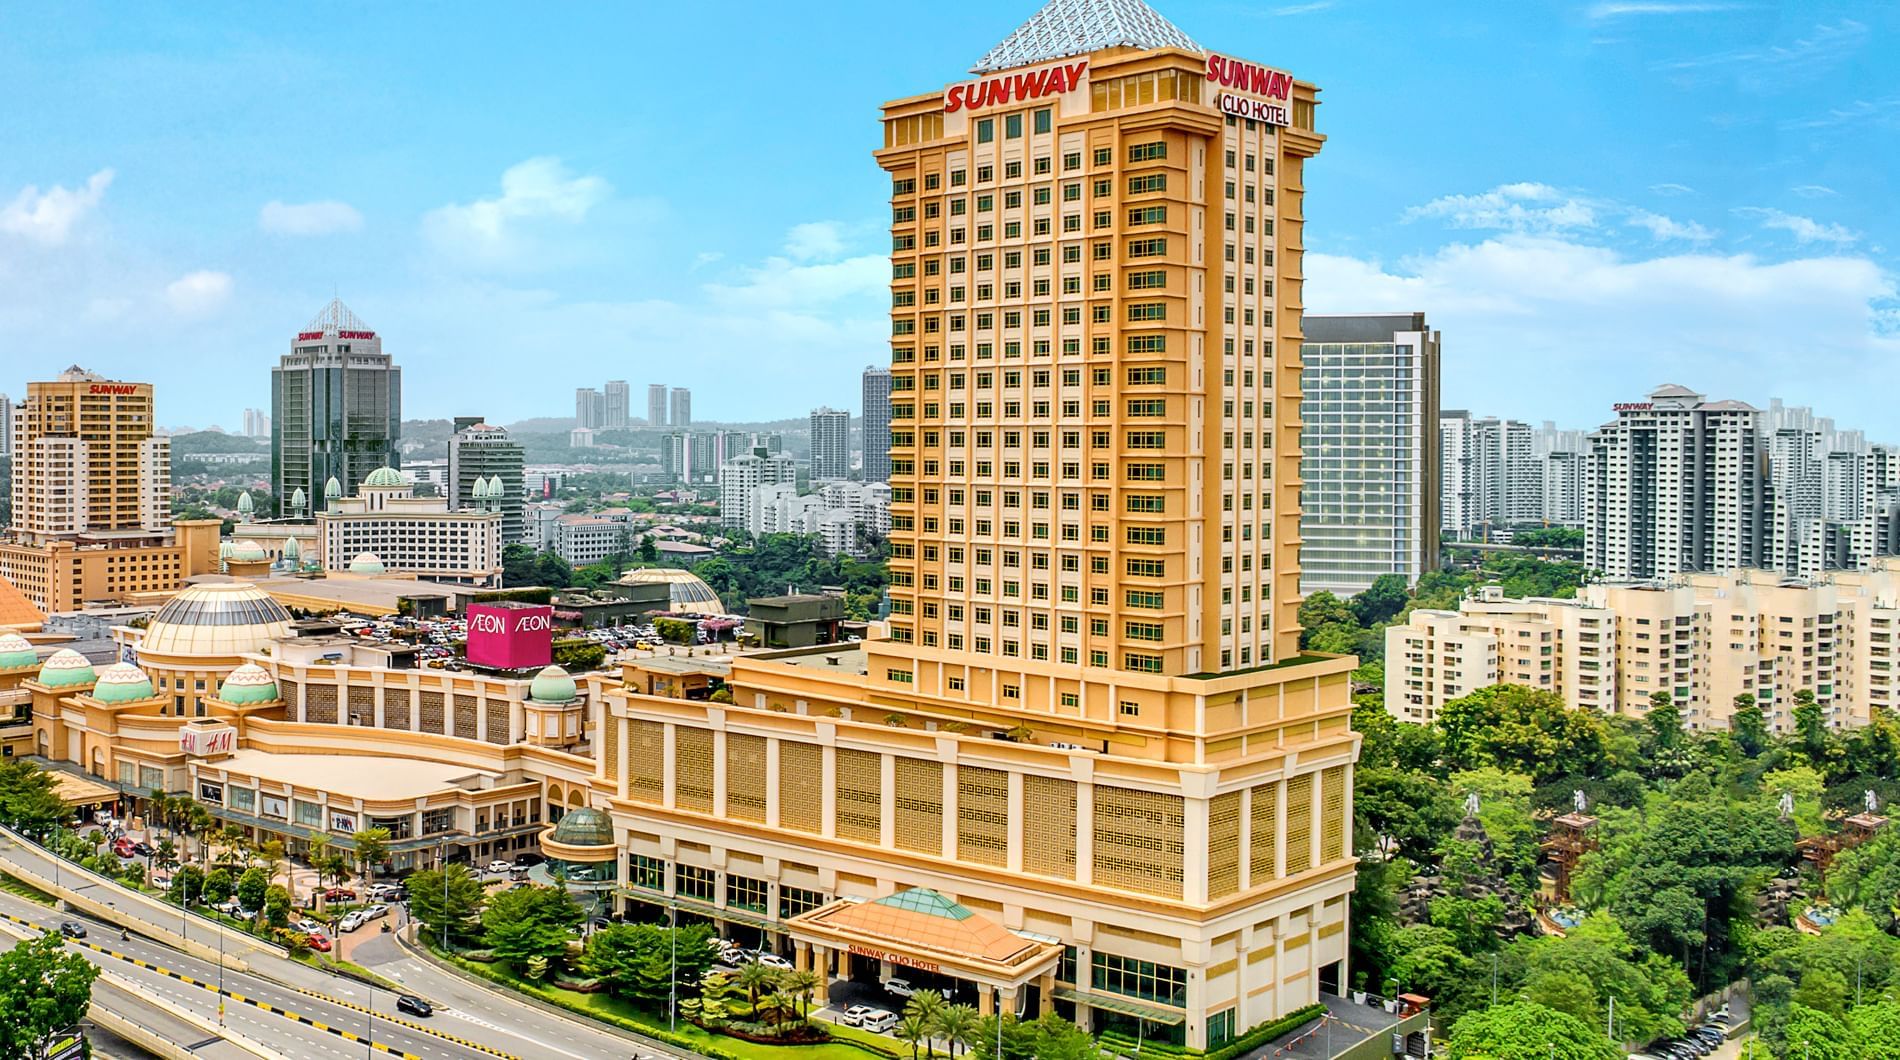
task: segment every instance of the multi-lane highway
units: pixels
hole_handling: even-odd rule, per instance
[[[175,1003],[193,1002],[189,1011],[217,1013],[219,967],[215,961],[186,955],[156,939],[183,934],[194,942],[215,947],[222,932],[225,952],[242,960],[249,974],[224,971],[225,1025],[294,1056],[355,1056],[374,1051],[423,1057],[502,1057],[607,1060],[637,1056],[692,1056],[576,1017],[558,1014],[501,991],[468,980],[411,955],[384,934],[354,948],[353,959],[437,1006],[429,1018],[396,1012],[396,993],[328,973],[285,957],[268,945],[151,897],[72,870],[69,863],[60,864],[60,884],[104,906],[131,925],[131,939],[121,943],[118,928],[0,893],[0,916],[17,917],[43,929],[68,918],[89,925],[85,953]],[[28,877],[53,880],[55,859],[31,845],[0,834],[0,871],[12,864]]]

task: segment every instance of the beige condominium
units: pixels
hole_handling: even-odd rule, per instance
[[[887,638],[733,662],[730,703],[654,697],[650,674],[598,682],[597,795],[623,848],[621,897],[780,939],[801,966],[868,981],[896,976],[1031,1015],[1053,1009],[1087,1024],[1210,1047],[1343,986],[1352,880],[1351,783],[1358,738],[1349,728],[1348,659],[1298,654],[1301,237],[1305,163],[1324,142],[1313,130],[1316,88],[1276,69],[1205,48],[1134,0],[1055,0],[978,62],[969,79],[885,104],[879,162],[892,181],[891,614]]]

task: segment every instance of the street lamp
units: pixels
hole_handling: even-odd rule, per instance
[[[669,970],[669,1004],[668,1015],[670,1032],[676,1031],[677,1001],[677,917],[678,907],[676,901],[669,904],[669,941],[670,947]]]

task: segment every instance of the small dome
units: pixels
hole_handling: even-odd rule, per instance
[[[376,488],[401,487],[405,484],[400,473],[391,467],[385,466],[371,472],[363,482],[364,486]]]
[[[268,671],[254,663],[245,663],[230,673],[219,687],[218,698],[230,704],[250,704],[275,700],[279,695],[276,683]]]
[[[301,548],[296,537],[287,537],[281,554],[285,560],[295,562],[301,555]]]
[[[32,644],[19,634],[10,632],[0,635],[0,670],[25,668],[38,665],[38,656]]]
[[[137,667],[128,663],[117,663],[98,673],[92,694],[93,698],[104,703],[128,703],[152,698],[155,694],[152,682],[147,674]]]
[[[384,563],[374,553],[362,552],[352,559],[348,568],[350,573],[360,575],[379,575],[385,573]]]
[[[498,499],[505,496],[505,488],[499,476],[491,476],[488,482],[488,495],[492,498]]]
[[[647,567],[630,570],[618,580],[620,584],[633,585],[657,583],[666,583],[669,587],[670,610],[676,613],[719,615],[725,613],[725,609],[717,593],[704,581],[690,571],[669,567]]]
[[[253,562],[265,560],[269,557],[262,546],[252,539],[245,539],[234,542],[232,554],[227,558],[241,562]]]
[[[255,509],[255,503],[249,491],[243,491],[240,496],[237,503],[236,510],[240,515],[249,515],[253,513]]]
[[[486,499],[489,495],[487,481],[478,475],[472,484],[471,493],[472,498],[479,500]]]
[[[227,539],[220,542],[219,549],[219,558],[222,560],[232,558],[235,551],[236,542]]]
[[[613,846],[614,842],[612,823],[606,814],[589,806],[568,811],[555,826],[550,836],[551,841],[569,846]]]
[[[297,487],[293,492],[291,499],[291,504],[293,508],[302,508],[307,502],[307,495],[302,487]]]
[[[561,666],[549,665],[537,673],[530,684],[530,699],[542,703],[568,703],[577,698],[577,689],[575,681]]]
[[[92,684],[96,678],[92,665],[85,657],[70,649],[61,649],[48,658],[42,665],[37,679],[39,683],[51,687],[72,687]]]
[[[340,483],[336,477],[332,476],[327,481],[325,485],[325,496],[326,500],[333,500],[342,497],[342,488]]]

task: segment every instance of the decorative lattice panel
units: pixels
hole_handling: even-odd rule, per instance
[[[894,844],[900,848],[933,855],[942,853],[943,808],[942,803],[943,781],[941,762],[899,756],[894,762]]]
[[[961,765],[957,772],[958,792],[957,855],[960,860],[998,866],[1006,864],[1009,831],[1008,774],[1001,770]]]
[[[1023,798],[1023,870],[1045,876],[1073,879],[1076,873],[1076,787],[1073,781],[1036,776],[1025,776]]]
[[[1289,778],[1287,782],[1286,837],[1286,875],[1293,876],[1312,868],[1312,840],[1314,775],[1309,773]]]
[[[628,753],[628,789],[630,798],[655,804],[663,803],[664,796],[664,726],[658,722],[632,719],[629,723]]]
[[[396,730],[409,730],[414,726],[411,715],[412,707],[412,699],[410,690],[406,688],[385,688],[384,693],[384,728]]]
[[[714,768],[714,734],[709,730],[675,726],[675,781],[676,807],[710,814],[713,808]]]
[[[822,832],[822,804],[823,769],[822,748],[815,745],[782,740],[779,745],[779,825],[784,828],[815,834]]]
[[[1321,776],[1320,843],[1320,858],[1323,863],[1345,858],[1347,786],[1346,767],[1340,766],[1326,769]]]
[[[726,813],[729,817],[758,822],[766,820],[766,741],[763,737],[745,734],[729,733],[726,738]]]
[[[1252,788],[1250,820],[1250,880],[1252,886],[1259,886],[1278,876],[1277,846],[1278,830],[1278,785],[1264,784]]]
[[[304,718],[306,722],[320,724],[334,724],[337,720],[338,699],[336,686],[319,684],[309,686],[306,691]]]
[[[836,779],[835,790],[836,810],[835,833],[838,837],[876,844],[881,842],[881,756],[875,753],[841,748],[836,751]]]
[[[1183,801],[1181,796],[1099,784],[1094,790],[1094,812],[1093,879],[1095,884],[1118,889],[1178,898],[1182,892],[1184,851],[1183,836]]]
[[[1215,796],[1209,803],[1208,844],[1208,894],[1211,899],[1236,893],[1240,887],[1240,851],[1242,795],[1239,791]]]

